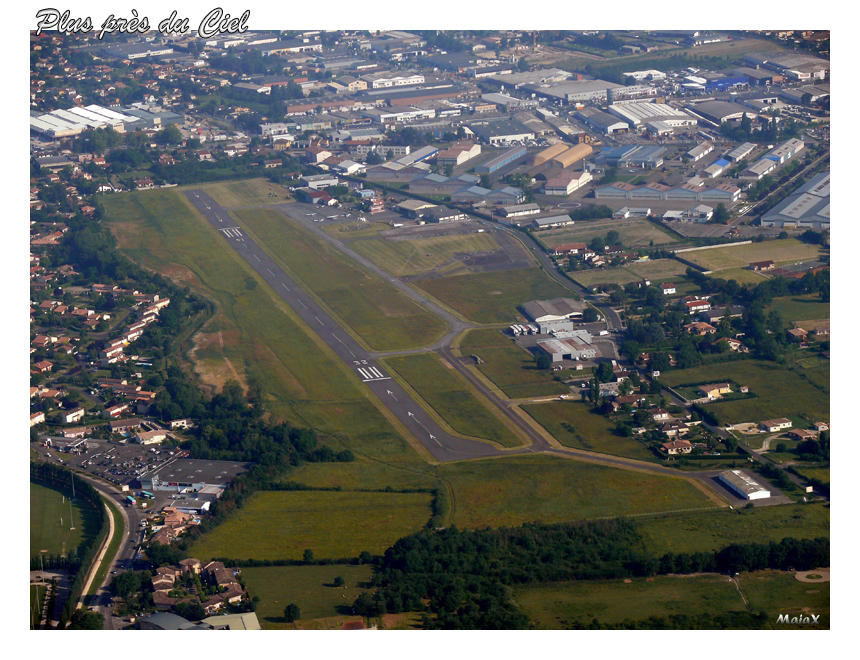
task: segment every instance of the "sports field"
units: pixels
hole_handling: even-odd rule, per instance
[[[759,272],[750,270],[746,268],[730,268],[725,270],[721,270],[711,275],[716,278],[722,279],[727,281],[733,279],[740,284],[748,284],[757,285],[767,278]]]
[[[570,227],[534,232],[535,237],[547,248],[552,248],[560,244],[580,242],[588,243],[596,237],[604,238],[609,231],[618,231],[621,242],[625,247],[648,247],[653,240],[655,246],[666,245],[679,242],[678,238],[645,219],[625,219],[617,220],[582,221]]]
[[[451,276],[419,281],[413,284],[455,310],[468,319],[478,323],[514,323],[523,317],[516,307],[532,299],[548,299],[572,295],[571,291],[551,279],[539,268],[522,269]]]
[[[791,322],[798,321],[821,320],[830,319],[830,303],[821,301],[820,297],[814,293],[807,295],[775,298],[766,311],[778,311],[785,321]]]
[[[455,496],[454,511],[451,523],[462,529],[513,526],[528,522],[556,523],[566,521],[715,506],[714,502],[686,480],[618,469],[553,456],[539,455],[525,455],[444,465],[438,468],[438,473],[453,485]]]
[[[616,624],[626,620],[642,620],[654,616],[668,616],[677,614],[696,615],[714,615],[732,611],[742,611],[746,609],[742,598],[727,576],[707,574],[698,576],[682,577],[657,576],[652,579],[637,578],[629,582],[620,579],[612,580],[563,582],[531,585],[514,589],[514,598],[522,610],[535,625],[536,629],[565,629],[577,623],[587,624],[596,619],[601,623]]]
[[[674,259],[658,259],[658,260],[633,263],[615,268],[606,268],[592,269],[572,272],[568,275],[584,286],[590,286],[595,284],[616,283],[622,285],[632,282],[640,281],[647,278],[655,284],[662,282],[678,280],[685,275],[688,266]]]
[[[657,556],[668,552],[689,552],[717,550],[732,543],[779,541],[787,537],[803,538],[830,537],[830,516],[829,505],[821,504],[758,507],[750,510],[731,510],[725,509],[643,518],[637,521],[637,526],[644,536],[648,551]]]
[[[569,393],[569,387],[554,379],[551,371],[537,369],[534,357],[531,353],[517,345],[497,329],[476,329],[470,331],[460,344],[459,349],[463,356],[477,355],[483,362],[476,367],[510,398],[515,399]]]
[[[378,555],[400,538],[420,530],[431,516],[430,503],[432,495],[428,493],[395,493],[335,491],[263,491],[254,494],[235,515],[198,541],[190,549],[191,555],[206,560],[215,557],[267,559],[302,559],[305,549],[311,549],[316,559],[357,557],[363,550]]]
[[[614,433],[614,424],[604,416],[590,412],[590,404],[579,401],[569,400],[520,406],[559,441],[564,446],[607,454],[649,461],[658,462],[659,458],[640,441],[632,437],[623,437]]]
[[[341,322],[344,327],[350,328],[374,350],[398,350],[418,347],[431,343],[445,332],[446,323],[397,290],[394,286],[356,264],[294,221],[279,212],[267,210],[248,210],[235,213],[242,224],[307,289],[316,294]]]
[[[781,417],[794,418],[800,413],[809,414],[816,421],[830,421],[830,405],[828,393],[821,391],[799,376],[800,369],[796,372],[775,363],[757,360],[743,360],[734,362],[702,366],[684,370],[674,370],[665,372],[660,379],[670,387],[691,383],[718,382],[724,379],[733,381],[741,385],[747,385],[756,396],[752,398],[708,404],[708,410],[718,416],[721,425],[728,423],[754,422]],[[807,371],[829,374],[829,362],[822,361],[822,366]]]
[[[423,274],[431,271],[451,260],[457,260],[450,267],[464,269],[463,263],[454,256],[459,253],[499,250],[500,246],[492,235],[487,233],[473,234],[447,235],[394,241],[381,237],[353,242],[350,247],[360,254],[397,277]]]
[[[226,207],[252,206],[261,205],[279,204],[292,199],[287,190],[282,186],[261,178],[205,184],[201,187],[220,205]]]
[[[800,261],[813,260],[819,257],[821,253],[820,246],[806,244],[796,239],[785,239],[783,240],[773,240],[737,246],[716,247],[711,249],[686,252],[682,254],[684,258],[703,267],[707,270],[716,271],[746,267],[752,262],[772,260],[777,266],[789,264]]]
[[[425,354],[388,358],[384,362],[403,378],[436,413],[458,433],[495,442],[505,447],[515,447],[523,443],[501,418],[488,408],[473,392],[452,367],[445,364],[434,354]]]
[[[360,586],[368,582],[372,576],[372,567],[368,565],[314,565],[306,566],[247,567],[241,570],[251,597],[257,596],[261,599],[256,610],[262,629],[293,629],[295,625],[286,623],[283,618],[284,607],[291,603],[298,605],[301,614],[300,621],[340,615],[339,609],[351,606],[359,594],[371,591]],[[333,583],[338,575],[344,579],[344,586],[334,588]],[[341,615],[345,619],[354,617]]]
[[[61,491],[36,483],[30,482],[30,556],[38,556],[41,550],[45,550],[48,554],[69,555],[85,540],[95,537],[98,514],[86,501],[79,497],[73,502]]]

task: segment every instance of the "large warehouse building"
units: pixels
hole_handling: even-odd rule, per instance
[[[632,126],[636,126],[653,121],[661,121],[672,127],[697,125],[697,120],[687,113],[664,103],[626,103],[609,105],[608,111],[627,122]]]
[[[761,219],[761,226],[766,227],[789,227],[823,229],[829,229],[830,172],[826,171],[817,175],[772,209],[764,214]]]
[[[248,464],[227,461],[188,459],[179,459],[155,471],[139,478],[142,489],[150,491],[174,491],[178,493],[196,492],[208,487],[224,489],[238,476],[248,470]]]
[[[586,306],[585,303],[569,298],[557,298],[548,301],[542,300],[534,300],[526,302],[522,306],[522,310],[529,319],[539,324],[552,321],[566,321],[575,317],[581,317]]]
[[[754,480],[747,474],[741,470],[729,470],[721,473],[718,478],[734,492],[744,499],[751,500],[765,499],[771,496],[770,491]]]
[[[714,100],[689,105],[687,108],[690,113],[700,116],[718,125],[727,121],[741,119],[745,113],[750,119],[754,119],[758,115],[755,112],[736,103]]]

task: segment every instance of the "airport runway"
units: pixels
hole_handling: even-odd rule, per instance
[[[389,375],[381,365],[346,332],[277,264],[265,252],[210,196],[201,190],[189,190],[184,193],[189,200],[224,238],[251,266],[310,328],[314,330],[326,343],[354,372],[436,460],[442,462],[527,452],[528,448],[512,450],[500,450],[488,444],[447,434]]]

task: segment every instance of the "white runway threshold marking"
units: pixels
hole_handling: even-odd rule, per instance
[[[367,382],[383,380],[389,380],[390,378],[385,376],[382,372],[375,367],[358,367],[357,369],[363,377],[363,382]]]

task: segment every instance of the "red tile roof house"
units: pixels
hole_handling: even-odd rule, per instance
[[[681,421],[675,420],[661,425],[660,431],[665,435],[669,437],[680,437],[689,433],[689,428],[687,424]]]
[[[689,313],[696,313],[700,312],[707,311],[711,308],[710,302],[703,300],[696,300],[694,301],[686,302],[685,305]]]
[[[683,454],[690,453],[693,448],[692,444],[686,440],[675,440],[673,441],[662,444],[662,450],[669,455]]]
[[[44,361],[37,362],[33,365],[34,369],[39,373],[43,373],[48,371],[52,371],[53,363],[47,360],[42,360]]]
[[[670,295],[676,293],[676,289],[675,284],[665,283],[660,285],[663,295]]]
[[[765,420],[760,423],[760,427],[767,432],[774,432],[786,429],[791,428],[793,424],[791,420],[784,418],[778,418],[771,420]]]

